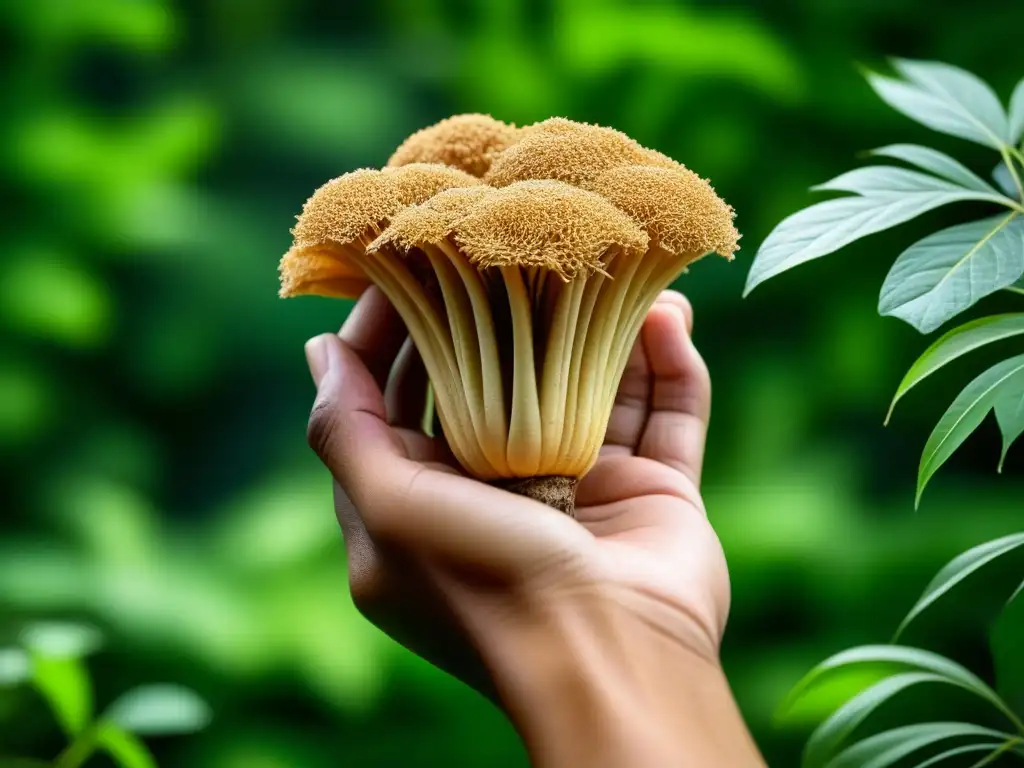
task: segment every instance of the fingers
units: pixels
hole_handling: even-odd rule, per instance
[[[338,335],[361,360],[376,382],[379,389],[383,390],[387,382],[389,373],[407,334],[405,326],[398,313],[378,287],[372,285],[362,295],[353,308]]]
[[[641,437],[647,418],[650,395],[650,369],[641,336],[637,338],[619,384],[606,432],[602,454],[606,455],[619,453],[632,454]]]
[[[652,309],[642,331],[642,339],[650,367],[652,382],[649,416],[637,449],[637,454],[666,464],[683,473],[695,483],[699,484],[710,412],[711,386],[708,370],[689,337],[688,328],[693,318],[678,301],[672,299],[657,303]]]
[[[308,341],[306,350],[311,370],[318,387],[318,394],[309,421],[307,436],[309,443],[357,507],[362,508],[363,502],[373,499],[387,479],[400,481],[414,471],[415,465],[409,461],[404,445],[387,423],[383,396],[373,374],[361,356],[334,334],[325,334]],[[386,474],[380,470],[387,466]]]
[[[617,391],[607,430],[602,455],[631,454],[636,450],[647,422],[651,405],[652,387],[652,375],[644,339],[644,332],[641,328],[641,334],[636,339]],[[644,327],[651,321],[651,313],[662,312],[666,306],[682,311],[688,335],[693,323],[692,306],[684,296],[676,291],[666,290],[660,294],[648,314]]]
[[[411,338],[407,337],[399,352],[387,384],[385,392],[386,409],[389,423],[395,426],[420,431],[425,409],[428,377],[422,359]]]

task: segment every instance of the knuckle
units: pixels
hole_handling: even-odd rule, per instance
[[[307,426],[307,442],[320,458],[326,461],[334,431],[333,409],[331,401],[327,398],[318,398],[311,410]]]
[[[383,568],[378,561],[350,564],[349,579],[349,587],[352,601],[356,608],[366,617],[371,619],[378,614],[381,606],[386,602],[387,586],[387,579]]]

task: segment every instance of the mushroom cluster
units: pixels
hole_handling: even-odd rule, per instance
[[[675,161],[612,129],[555,117],[521,129],[484,115],[459,115],[413,134],[396,150],[383,170],[357,170],[327,182],[308,199],[293,231],[294,243],[280,262],[281,296],[308,294],[353,298],[375,283],[400,313],[427,368],[444,437],[466,473],[572,513],[576,484],[598,459],[619,382],[645,316],[658,294],[703,255],[713,252],[732,259],[738,240],[733,211],[702,178]]]

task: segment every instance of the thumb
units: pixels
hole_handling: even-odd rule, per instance
[[[311,373],[317,386],[317,396],[309,418],[307,433],[308,442],[353,502],[362,509],[374,505],[376,497],[388,490],[382,479],[381,467],[388,466],[389,485],[414,472],[415,464],[408,459],[404,446],[387,423],[384,397],[373,375],[357,353],[335,334],[323,334],[308,341],[305,350]]]

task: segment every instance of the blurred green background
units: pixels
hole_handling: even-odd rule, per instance
[[[855,165],[859,151],[894,142],[932,143],[987,174],[996,159],[974,145],[929,133],[881,105],[856,71],[856,62],[883,67],[885,55],[944,60],[978,72],[1005,97],[1023,73],[1023,3],[860,0],[723,3],[542,0],[380,0],[374,3],[265,0],[17,0],[0,5],[0,186],[5,204],[0,239],[0,630],[9,634],[32,618],[83,618],[105,629],[109,644],[91,663],[101,704],[134,683],[170,679],[193,687],[213,704],[216,720],[199,735],[153,742],[162,765],[216,767],[526,765],[513,732],[482,699],[406,653],[365,621],[350,603],[328,479],[303,439],[312,392],[301,349],[306,338],[340,325],[351,303],[321,299],[277,300],[276,265],[302,202],[317,185],[350,169],[381,165],[406,134],[455,112],[478,111],[521,124],[555,115],[615,126],[706,175],[737,210],[743,248],[736,263],[704,261],[679,283],[696,307],[696,337],[715,381],[715,409],[705,483],[707,503],[731,563],[735,601],[723,658],[749,723],[772,766],[794,766],[816,711],[777,728],[772,711],[799,676],[822,657],[854,643],[885,641],[936,569],[960,550],[1023,526],[1024,450],[1013,451],[1000,479],[997,429],[985,426],[938,476],[915,515],[912,484],[920,450],[935,420],[983,361],[965,361],[914,392],[886,430],[881,421],[901,373],[928,342],[908,327],[874,313],[880,282],[898,252],[943,220],[976,213],[949,209],[773,280],[744,301],[739,296],[755,248],[777,221],[813,199],[807,188]],[[990,679],[995,663],[984,637],[1010,587],[997,570],[972,581],[913,628],[906,641],[949,653]],[[62,745],[56,727],[35,695],[0,691],[0,751],[51,757]],[[964,701],[927,694],[893,705],[902,716],[929,711],[954,720]],[[1000,630],[1006,659],[1023,656],[1024,636]],[[1009,310],[1020,296],[986,300],[981,311]]]

